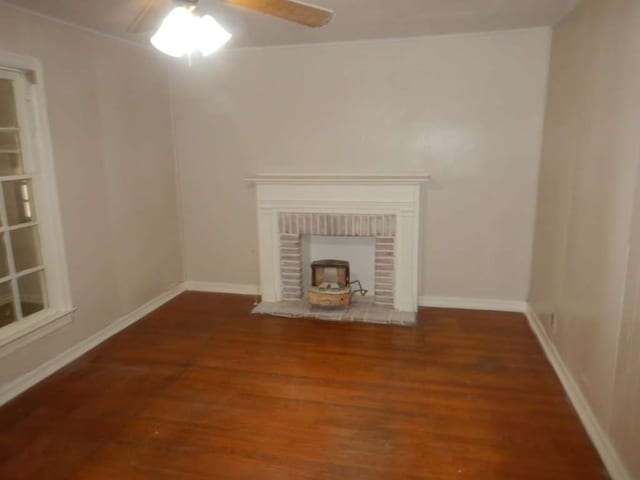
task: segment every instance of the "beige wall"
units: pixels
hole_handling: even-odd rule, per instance
[[[426,194],[421,295],[525,300],[528,292],[536,191],[550,36],[548,28],[522,31],[315,46],[227,51],[206,62],[196,62],[190,67],[180,64],[172,68],[172,96],[177,157],[179,161],[186,278],[190,280],[257,284],[257,241],[254,191],[242,179],[255,173],[294,172],[428,172],[434,179]]]
[[[633,199],[639,185],[638,164],[640,156],[640,3],[635,0],[583,0],[579,8],[554,29],[543,155],[541,170],[530,300],[556,347],[589,401],[601,425],[611,436],[636,478],[640,477],[640,323],[636,306],[640,294],[637,268],[640,252],[640,197]]]
[[[175,173],[172,151],[168,80],[165,59],[147,50],[62,24],[0,7],[0,49],[41,59],[43,65],[70,278],[72,299],[78,310],[72,324],[0,360],[0,384],[10,381],[56,355],[178,283],[182,280],[176,200]]]

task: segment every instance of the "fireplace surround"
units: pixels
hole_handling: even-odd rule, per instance
[[[426,175],[339,175],[264,174],[246,179],[256,185],[260,274],[260,289],[263,302],[275,302],[302,298],[302,268],[301,243],[301,235],[368,236],[376,238],[375,273],[375,302],[403,312],[417,312],[422,186],[430,178]]]
[[[280,271],[282,300],[293,300],[302,298],[302,269],[309,267],[302,264],[302,235],[312,235],[359,237],[375,237],[375,303],[383,305],[393,306],[394,276],[394,248],[396,229],[396,219],[394,215],[306,213],[295,213],[286,212],[278,214],[278,225],[280,252]]]

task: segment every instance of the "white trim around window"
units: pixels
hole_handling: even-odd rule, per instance
[[[52,146],[45,97],[43,71],[40,61],[34,58],[18,55],[8,52],[0,51],[0,71],[20,77],[16,93],[21,96],[16,106],[20,111],[20,129],[24,138],[24,160],[28,179],[32,181],[42,255],[42,266],[35,268],[45,270],[47,305],[43,310],[0,328],[0,358],[70,322],[74,308],[71,300],[57,189]],[[19,274],[24,275],[30,273],[26,271]],[[17,180],[24,176],[18,175]]]

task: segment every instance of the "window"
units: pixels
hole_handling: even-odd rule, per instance
[[[41,76],[37,61],[0,53],[0,347],[11,341],[27,336],[39,328],[68,314],[71,309],[55,188],[55,182],[43,98],[43,88],[34,81]]]

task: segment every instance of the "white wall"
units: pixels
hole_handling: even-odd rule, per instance
[[[554,28],[539,196],[530,300],[548,335],[588,401],[603,430],[609,434],[635,479],[640,477],[640,317],[638,308],[640,297],[640,192],[640,3],[636,0],[583,0],[576,10]]]
[[[314,46],[225,51],[210,60],[187,67],[181,63],[172,68],[172,104],[176,148],[180,169],[181,208],[186,276],[189,280],[257,284],[257,239],[254,191],[242,178],[260,172],[357,172],[430,173],[434,180],[427,191],[424,216],[422,295],[524,300],[528,293],[536,189],[550,37],[548,28],[520,31]]]
[[[165,59],[153,52],[83,30],[0,6],[0,49],[41,59],[44,67],[44,75],[70,280],[72,300],[77,307],[74,322],[1,359],[0,364],[0,386],[4,385],[100,330],[121,316],[162,293],[182,280],[177,213],[177,203],[171,133],[168,80]]]

